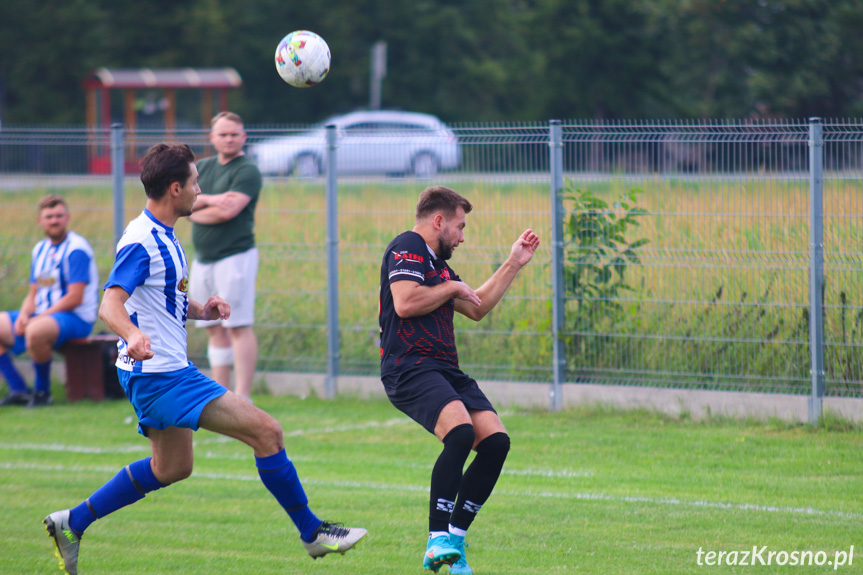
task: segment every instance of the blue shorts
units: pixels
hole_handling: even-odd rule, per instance
[[[59,331],[58,338],[54,345],[55,349],[61,346],[70,339],[81,338],[85,338],[91,334],[93,324],[85,321],[72,312],[63,311],[50,314],[50,317],[54,319],[59,327]],[[8,350],[14,355],[18,355],[26,351],[26,344],[24,336],[16,335],[14,345]],[[14,329],[14,324],[20,314],[20,310],[11,310],[7,312]]]
[[[170,426],[198,430],[201,413],[206,405],[226,393],[227,389],[200,372],[192,363],[186,368],[166,373],[137,373],[124,370],[118,368],[119,381],[134,409],[139,421],[138,432],[147,437],[147,428],[162,430]]]

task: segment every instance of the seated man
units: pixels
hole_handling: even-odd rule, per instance
[[[0,312],[0,370],[11,390],[0,402],[0,406],[12,405],[43,406],[51,403],[50,386],[50,368],[53,350],[71,339],[89,336],[96,318],[98,303],[98,275],[92,248],[82,236],[68,229],[70,218],[67,204],[62,196],[50,193],[40,201],[37,221],[48,237],[36,244],[32,252],[29,291],[18,311]],[[25,349],[29,352],[36,373],[33,393],[29,388],[10,357],[22,353]]]

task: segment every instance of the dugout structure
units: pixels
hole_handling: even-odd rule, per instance
[[[177,132],[177,90],[199,90],[201,94],[200,118],[202,126],[209,127],[209,122],[215,112],[228,110],[228,90],[240,88],[243,84],[242,79],[234,68],[130,69],[99,68],[85,78],[83,86],[86,92],[86,122],[88,131],[92,136],[88,151],[88,169],[90,173],[111,173],[110,150],[101,141],[98,135],[109,131],[112,123],[112,110],[111,103],[112,91],[122,90],[123,106],[123,121],[126,132],[127,160],[126,173],[138,171],[136,147],[137,109],[136,102],[139,91],[162,91],[164,104],[163,112],[165,137],[169,139]]]

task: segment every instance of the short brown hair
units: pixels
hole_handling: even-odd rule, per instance
[[[58,205],[61,205],[65,207],[68,212],[68,206],[64,198],[57,194],[48,194],[41,199],[38,205],[39,213],[43,210],[48,208],[52,208]]]
[[[461,206],[466,214],[472,210],[472,205],[468,200],[450,188],[443,186],[433,186],[426,188],[421,194],[416,209],[416,219],[420,220],[436,212],[442,212],[448,217],[452,217],[456,212],[458,207]]]
[[[217,121],[223,118],[236,123],[243,125],[243,121],[241,117],[237,114],[229,111],[222,111],[215,115],[212,119],[210,124],[211,128],[214,127]]]
[[[156,200],[161,199],[173,182],[179,182],[185,185],[192,173],[190,165],[195,161],[194,153],[187,144],[170,144],[162,143],[152,146],[141,161],[141,173],[140,178],[143,184],[147,197]]]

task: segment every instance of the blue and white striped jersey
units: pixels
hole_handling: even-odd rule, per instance
[[[124,306],[130,318],[150,339],[154,358],[138,362],[127,355],[127,342],[119,339],[117,368],[138,373],[159,373],[188,368],[186,322],[189,302],[187,294],[189,270],[185,253],[172,228],[160,223],[146,208],[143,213],[129,223],[117,246],[117,257],[104,289],[116,286],[131,294]]]
[[[32,251],[30,275],[30,283],[37,285],[35,314],[42,313],[67,294],[69,285],[73,283],[85,283],[84,296],[81,304],[71,311],[84,321],[92,324],[96,319],[98,304],[98,273],[92,248],[86,239],[70,230],[63,241],[55,246],[48,237],[36,244]]]

